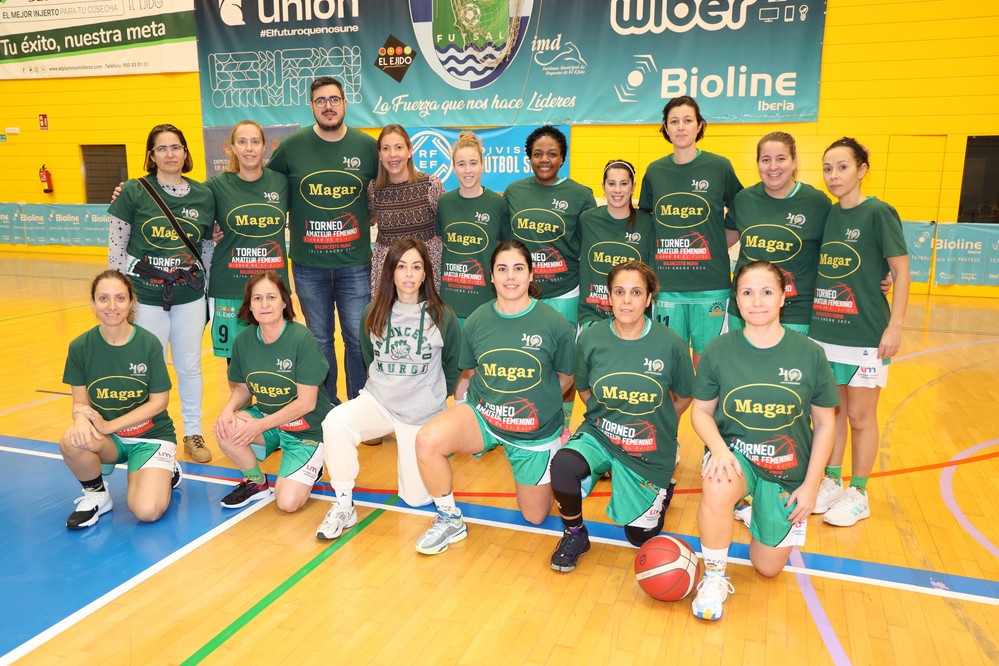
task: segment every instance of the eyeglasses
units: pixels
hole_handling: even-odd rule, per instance
[[[338,96],[332,96],[328,97],[320,97],[312,100],[312,104],[320,108],[324,108],[328,104],[334,107],[340,106],[343,102],[345,98]]]
[[[186,150],[184,146],[177,144],[171,145],[164,145],[155,147],[152,152],[154,152],[160,155],[165,155],[168,153],[172,153],[183,152]]]

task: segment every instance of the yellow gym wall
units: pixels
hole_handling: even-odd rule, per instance
[[[778,128],[792,133],[798,139],[800,178],[821,187],[820,154],[831,141],[845,134],[856,137],[871,150],[871,171],[865,182],[865,193],[879,196],[899,209],[902,219],[952,221],[956,218],[967,136],[999,134],[999,4],[993,0],[828,0],[818,123],[723,125],[709,123],[702,149],[729,156],[744,184],[756,183],[755,144],[760,136]],[[197,73],[2,82],[0,126],[21,128],[0,145],[0,201],[39,203],[81,203],[84,197],[80,144],[126,144],[130,176],[142,175],[144,140],[150,126],[170,121],[185,131],[195,161],[194,178],[204,178],[201,114]],[[669,150],[656,125],[579,125],[572,130],[571,177],[599,190],[602,165],[611,158],[630,158],[640,169]],[[44,195],[36,173],[43,162],[53,173],[55,193]],[[38,129],[38,113],[48,113],[49,130]]]

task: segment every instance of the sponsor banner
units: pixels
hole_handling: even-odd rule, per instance
[[[193,0],[3,0],[0,4],[0,79],[36,79],[172,72],[192,72],[198,69]]]
[[[908,250],[911,281],[919,283],[929,283],[932,255],[937,224],[933,222],[912,222],[902,221],[902,227]]]
[[[658,123],[666,100],[686,93],[698,99],[705,117],[714,122],[796,122],[816,120],[826,0],[593,0],[408,0],[408,12],[402,0],[331,1],[325,0],[220,0],[201,4],[197,13],[204,125],[225,126],[249,115],[263,124],[311,123],[309,84],[317,76],[330,75],[344,83],[348,125],[375,128],[393,122],[409,126],[537,125],[547,123]]]
[[[21,244],[25,242],[21,226],[17,217],[20,210],[20,206],[12,203],[0,203],[0,243],[7,244]]]
[[[12,242],[33,245],[46,245],[57,244],[73,246],[107,246],[110,217],[107,204],[50,205],[40,204],[26,204],[18,207],[15,217],[19,239]]]
[[[528,127],[506,127],[474,130],[484,145],[484,171],[481,184],[496,192],[503,192],[511,182],[533,175],[525,145],[527,137],[534,128]],[[456,189],[458,185],[451,166],[451,148],[459,136],[460,130],[436,127],[406,126],[413,145],[413,160],[418,170],[435,175],[441,180],[446,190]],[[206,127],[204,132],[206,151],[206,170],[209,176],[219,173],[228,165],[231,127]],[[280,139],[298,129],[298,126],[266,126],[267,151],[264,158],[269,158]],[[570,161],[567,157],[560,173],[569,174]],[[557,126],[569,140],[570,130],[569,126]],[[572,154],[570,141],[569,155]]]
[[[935,243],[936,260],[934,280],[935,284],[946,285],[958,284],[965,285],[999,286],[999,225],[990,224],[954,223],[938,225]]]

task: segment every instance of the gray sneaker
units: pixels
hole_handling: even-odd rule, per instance
[[[468,533],[461,514],[453,515],[438,512],[435,516],[429,530],[419,539],[416,545],[417,552],[427,555],[433,555],[442,553],[448,549],[449,544],[458,542],[465,539]]]
[[[344,531],[356,525],[358,521],[356,510],[353,504],[348,508],[344,508],[336,502],[334,502],[320,525],[317,529],[316,535],[317,539],[324,540],[333,540],[339,537]]]

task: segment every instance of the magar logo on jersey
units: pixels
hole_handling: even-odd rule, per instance
[[[280,408],[294,400],[297,396],[297,386],[293,378],[287,377],[281,374],[270,372],[261,371],[249,373],[246,377],[245,383],[256,399],[258,404],[270,407]],[[279,367],[282,360],[278,359]]]
[[[126,412],[146,401],[148,388],[146,383],[138,379],[122,376],[110,376],[98,379],[87,387],[88,396],[94,406],[106,412]]]
[[[300,186],[300,192],[305,201],[311,206],[323,210],[340,210],[350,206],[361,197],[364,192],[362,181],[355,175],[345,171],[325,170],[311,173],[302,178]]]
[[[652,413],[663,404],[666,393],[658,382],[646,375],[630,372],[619,372],[606,375],[593,382],[592,393],[593,397],[608,410],[634,416],[640,416]]]
[[[279,372],[290,372],[293,368],[293,361],[290,359],[284,359],[278,358],[276,361],[277,368]]]
[[[516,349],[502,348],[489,351],[479,357],[476,373],[488,388],[498,393],[511,394],[521,394],[537,386],[542,380],[542,366],[540,360],[531,353]]]
[[[414,32],[419,46],[432,70],[448,85],[462,90],[476,90],[487,86],[496,80],[514,61],[526,37],[533,7],[533,0],[520,0],[512,2],[501,0],[410,0],[410,10]]]
[[[150,246],[165,250],[186,250],[186,246],[165,216],[153,217],[140,225],[140,230],[144,239]],[[178,217],[176,221],[192,242],[197,243],[201,241],[201,234],[200,229],[185,218]]]
[[[653,210],[656,222],[666,227],[678,229],[686,229],[703,224],[709,218],[711,207],[707,200],[697,194],[692,193],[676,192],[661,197],[656,203]]]
[[[446,249],[451,253],[458,255],[474,255],[488,247],[490,240],[487,230],[477,224],[469,222],[455,222],[446,226],[444,230],[443,239]]]
[[[563,218],[556,213],[544,209],[535,208],[521,210],[512,216],[511,229],[514,236],[525,243],[552,243],[566,234],[568,228]]]
[[[286,215],[281,209],[273,205],[264,203],[252,203],[238,206],[230,211],[226,216],[225,223],[233,232],[239,236],[251,238],[267,238],[283,232],[285,227]]]
[[[588,256],[590,268],[599,275],[607,275],[611,268],[619,264],[632,260],[641,260],[641,254],[633,246],[620,242],[606,241],[594,244],[591,248]]]
[[[769,384],[749,384],[734,389],[725,396],[722,405],[724,414],[748,430],[774,432],[791,427],[804,413],[800,396],[791,389],[779,385]]]
[[[749,227],[741,234],[740,239],[742,250],[750,261],[765,260],[779,264],[790,260],[799,254],[803,244],[797,233],[792,229],[782,225],[768,224],[760,224]]]
[[[852,246],[840,241],[832,241],[823,244],[820,251],[818,274],[823,277],[831,279],[843,279],[860,269],[861,259],[859,254]]]

